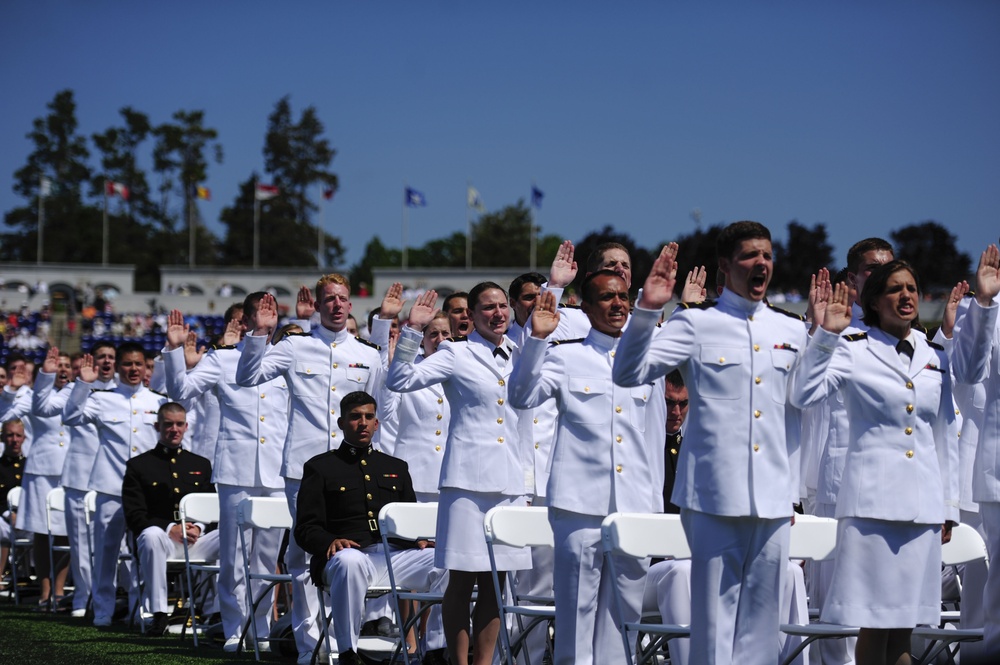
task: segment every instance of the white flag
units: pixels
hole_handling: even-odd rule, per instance
[[[42,198],[47,197],[51,194],[52,188],[52,182],[48,177],[42,176],[40,180],[40,189],[39,193]]]
[[[485,211],[485,206],[479,193],[473,186],[469,186],[467,190],[467,206],[481,213]]]

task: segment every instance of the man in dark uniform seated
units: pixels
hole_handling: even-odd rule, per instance
[[[20,419],[14,418],[3,423],[0,435],[4,446],[3,453],[0,459],[0,510],[3,514],[0,524],[0,576],[7,564],[9,551],[11,544],[11,533],[16,522],[16,515],[12,513],[7,514],[7,494],[14,487],[20,486],[26,462],[26,457],[20,453],[25,438],[24,425]]]
[[[135,537],[148,607],[154,616],[147,633],[156,636],[163,635],[167,626],[167,598],[166,563],[169,558],[183,558],[184,539],[188,544],[191,559],[217,560],[219,554],[218,531],[206,531],[206,525],[188,522],[183,530],[177,515],[181,499],[187,494],[213,492],[211,463],[205,458],[182,449],[181,445],[187,426],[185,409],[179,403],[169,402],[160,406],[155,427],[159,435],[156,447],[128,461],[122,487],[123,510],[128,528]]]
[[[339,448],[311,458],[304,466],[294,537],[311,556],[311,572],[314,583],[324,582],[329,588],[329,602],[333,617],[333,628],[340,665],[360,663],[357,647],[364,614],[365,595],[370,585],[388,585],[388,576],[377,518],[382,506],[394,502],[415,502],[415,495],[406,462],[374,450],[371,441],[378,428],[375,399],[367,393],[358,390],[343,397],[338,425],[343,432],[343,442]],[[447,572],[433,567],[434,556],[426,541],[408,542],[392,543],[393,567],[397,584],[410,589],[443,592],[447,582]],[[428,618],[426,636],[428,650],[423,663],[443,663],[444,637],[439,608],[435,607]]]

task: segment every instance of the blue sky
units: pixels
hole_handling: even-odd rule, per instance
[[[226,161],[209,169],[213,201],[200,203],[202,218],[219,234],[218,214],[253,170],[263,171],[262,146],[267,117],[280,97],[289,94],[295,113],[314,104],[338,153],[332,164],[342,187],[324,213],[324,224],[347,248],[347,264],[356,262],[372,234],[399,246],[403,182],[425,193],[429,206],[410,212],[411,246],[465,229],[465,186],[471,180],[491,211],[528,197],[533,180],[546,194],[538,220],[544,231],[577,240],[608,223],[650,248],[694,229],[690,211],[700,208],[704,225],[752,218],[782,235],[788,220],[827,224],[840,263],[852,241],[932,218],[959,236],[959,246],[975,257],[986,242],[998,240],[1000,201],[1000,3],[981,1],[775,2],[411,2],[60,2],[42,0],[0,4],[0,183],[0,213],[23,203],[11,190],[12,176],[31,148],[24,136],[58,90],[75,90],[81,131],[89,136],[119,122],[118,109],[129,104],[162,123],[177,109],[204,109],[207,123],[219,130]]]

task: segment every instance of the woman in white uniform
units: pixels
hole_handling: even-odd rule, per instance
[[[501,286],[487,281],[474,287],[468,297],[475,330],[467,336],[442,342],[435,353],[418,364],[414,362],[424,329],[433,319],[437,296],[433,290],[419,296],[411,310],[408,324],[402,330],[388,374],[387,387],[396,392],[411,392],[441,383],[452,413],[441,473],[435,566],[448,569],[450,576],[442,607],[444,626],[451,663],[465,663],[470,642],[468,609],[474,585],[478,584],[479,594],[472,620],[473,665],[485,665],[491,662],[500,625],[483,528],[484,513],[498,505],[525,505],[525,477],[516,411],[509,405],[506,391],[516,345],[504,335],[509,323],[508,297]],[[499,570],[516,570],[530,568],[530,552],[526,549],[497,547],[495,551]]]
[[[837,498],[838,553],[829,594],[822,609],[822,621],[861,626],[855,653],[857,665],[909,663],[910,634],[915,625],[939,623],[941,543],[950,537],[951,526],[958,520],[958,449],[948,359],[944,350],[911,327],[917,321],[920,296],[916,273],[905,261],[893,261],[874,269],[864,286],[860,301],[869,332],[839,337],[850,321],[846,287],[837,284],[821,327],[817,330],[793,379],[792,403],[801,408],[809,406],[842,389],[850,422],[850,438],[842,484]]]

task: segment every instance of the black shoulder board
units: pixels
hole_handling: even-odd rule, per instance
[[[805,321],[805,317],[802,316],[775,306],[767,302],[767,307],[776,312],[797,320],[801,321]]]
[[[581,309],[581,305],[567,304],[559,304],[558,307],[561,308],[577,309],[577,310]]]
[[[92,388],[90,393],[105,392],[109,393],[111,392],[115,392],[115,390],[113,389],[100,389]]]
[[[578,343],[582,343],[585,338],[576,338],[578,339],[557,340],[551,341],[550,344],[551,346],[555,346],[563,344]]]
[[[231,345],[213,344],[212,347],[213,350],[233,350],[238,347],[235,345]]]
[[[718,301],[714,299],[707,299],[698,303],[690,302],[683,302],[679,303],[679,307],[686,309],[708,309],[716,306]]]
[[[928,346],[932,348],[940,351],[944,351],[945,350],[943,346],[937,343],[930,340],[928,340]]]
[[[862,332],[860,333],[852,334],[843,336],[844,339],[851,342],[856,341],[860,341],[868,338],[867,332]]]
[[[311,332],[296,332],[292,331],[285,334],[285,337],[299,336],[308,337],[312,337]]]
[[[970,289],[964,296],[966,298],[974,298],[976,294],[974,290]]]
[[[450,338],[450,341],[455,342],[467,342],[469,337],[465,336],[458,336],[456,337]]]
[[[150,389],[149,389],[152,393],[169,399],[169,395],[166,394],[161,392]]]
[[[354,338],[359,342],[376,350],[380,350],[380,346],[376,344],[364,339],[359,336]]]

